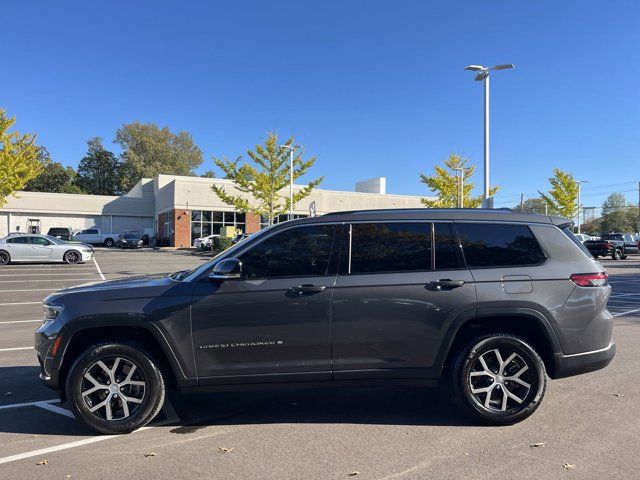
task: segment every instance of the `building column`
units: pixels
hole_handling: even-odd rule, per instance
[[[186,248],[191,247],[191,214],[190,210],[184,209],[173,209],[174,229],[173,242],[172,246],[182,248]]]
[[[258,232],[260,229],[260,216],[254,214],[246,211],[245,220],[245,233],[250,234]]]

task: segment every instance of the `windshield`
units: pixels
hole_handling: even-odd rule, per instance
[[[61,245],[70,242],[67,242],[58,238],[53,237],[49,235],[42,236],[51,242],[57,245]]]
[[[206,263],[192,269],[173,273],[169,277],[178,281],[190,281],[198,277],[205,272],[211,269],[213,266],[220,258],[232,256],[236,252],[246,247],[247,243],[246,241],[242,241],[219,253]],[[276,225],[271,225],[250,236],[252,242],[259,239],[264,235],[272,230]]]
[[[134,240],[138,239],[138,236],[133,234],[126,234],[122,237],[125,239],[130,240]]]

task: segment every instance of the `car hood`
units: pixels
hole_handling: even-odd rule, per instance
[[[49,302],[61,296],[69,294],[95,292],[111,290],[126,290],[134,288],[159,287],[174,284],[175,280],[169,278],[168,274],[155,274],[153,275],[145,275],[132,277],[128,277],[123,279],[93,282],[83,284],[66,288],[55,292],[45,299],[45,303]]]

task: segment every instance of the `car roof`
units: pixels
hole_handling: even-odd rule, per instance
[[[531,213],[519,213],[509,209],[441,209],[423,208],[421,209],[391,209],[359,210],[334,212],[319,216],[295,220],[296,223],[310,223],[332,221],[344,222],[355,221],[406,220],[416,220],[491,221],[529,223],[552,224],[558,226],[570,226],[572,222],[562,217],[550,216]]]

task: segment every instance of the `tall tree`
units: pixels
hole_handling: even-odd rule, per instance
[[[124,191],[128,190],[143,177],[153,177],[159,174],[178,175],[195,175],[194,170],[202,164],[202,153],[189,133],[182,131],[177,134],[172,133],[168,127],[160,128],[152,123],[144,124],[137,121],[125,124],[117,131],[114,142],[123,149],[123,168],[121,172],[121,187]]]
[[[287,188],[290,182],[289,155],[289,150],[279,144],[277,134],[269,133],[264,144],[255,146],[255,151],[248,150],[247,154],[255,165],[244,163],[240,165],[241,157],[233,160],[213,158],[214,162],[224,173],[226,178],[234,181],[236,190],[241,194],[230,193],[225,188],[214,185],[212,189],[221,199],[225,203],[232,206],[237,210],[267,216],[270,224],[275,217],[290,210],[289,192]],[[306,174],[316,161],[315,156],[303,161],[301,150],[296,150],[293,161],[293,181]],[[294,191],[293,198],[293,205],[309,195],[313,189],[323,181],[324,177],[319,177],[309,182],[304,188]],[[290,146],[294,144],[294,138],[290,137],[283,145]]]
[[[435,166],[435,175],[429,176],[420,173],[420,178],[421,182],[428,186],[432,192],[436,193],[437,198],[433,200],[422,198],[421,203],[430,208],[455,208],[460,206],[460,168],[462,168],[463,188],[463,206],[466,208],[476,208],[481,206],[483,195],[472,197],[471,195],[474,185],[470,180],[475,171],[475,165],[468,166],[468,160],[458,155],[452,154],[443,162],[445,166]],[[497,192],[499,187],[495,186],[490,189],[490,195],[492,196]]]
[[[38,159],[38,148],[35,144],[35,135],[29,134],[23,135],[16,131],[9,132],[15,123],[15,117],[7,117],[4,109],[0,109],[0,206],[5,204],[8,197],[18,190],[22,190],[28,182],[40,173],[42,166]]]
[[[551,188],[547,193],[539,192],[542,199],[546,202],[549,215],[558,215],[572,220],[577,214],[579,210],[578,201],[578,184],[571,173],[554,168],[554,176],[549,178]]]
[[[74,169],[69,166],[65,167],[61,163],[52,161],[49,151],[41,145],[38,149],[38,160],[43,168],[39,175],[27,183],[24,189],[26,191],[48,192],[55,193],[83,193],[82,189],[74,184],[76,173]]]
[[[524,201],[521,207],[519,204],[514,208],[514,211],[526,213],[532,213],[545,214],[546,210],[546,202],[541,198],[531,198],[524,200]]]
[[[631,232],[635,231],[636,221],[637,207],[633,206],[627,206],[626,198],[621,193],[612,193],[606,199],[603,204],[602,208],[601,227],[602,233],[615,232]]]
[[[117,195],[121,193],[120,189],[121,173],[121,160],[113,153],[104,148],[101,138],[95,137],[87,141],[88,149],[87,154],[82,158],[79,164],[76,180],[76,184],[88,193],[98,195]]]

